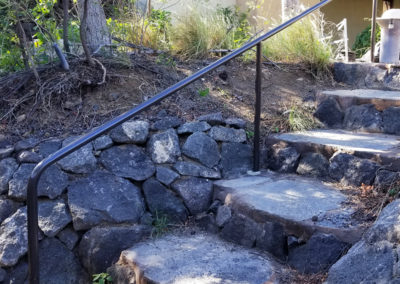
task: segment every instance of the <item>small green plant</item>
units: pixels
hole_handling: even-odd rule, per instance
[[[97,274],[94,274],[93,277],[93,284],[109,284],[113,282],[112,277],[107,273],[101,273]]]
[[[248,139],[249,139],[253,138],[255,134],[254,131],[247,130],[246,133]]]
[[[157,238],[161,236],[167,232],[168,230],[168,219],[166,215],[159,215],[159,214],[156,210],[155,218],[153,222],[153,227],[151,235],[152,237],[156,237]]]
[[[357,57],[361,57],[370,49],[371,45],[371,24],[369,24],[361,33],[357,35],[354,45],[352,47],[353,51],[355,52]],[[376,34],[376,42],[380,41],[381,33],[381,31],[379,25],[377,25]]]
[[[169,67],[176,67],[176,63],[173,57],[165,53],[162,53],[157,57],[156,62],[157,64],[162,65]]]
[[[397,195],[400,191],[400,186],[398,185],[396,186],[395,186],[389,189],[388,191],[388,195],[391,197],[393,197]]]
[[[198,93],[200,97],[204,97],[208,96],[210,92],[209,88],[204,88],[206,89],[202,89],[198,90]]]

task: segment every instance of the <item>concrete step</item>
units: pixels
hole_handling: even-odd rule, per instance
[[[166,235],[159,238],[148,240],[137,244],[131,248],[123,251],[118,262],[111,270],[113,275],[114,283],[134,283],[139,284],[150,283],[159,284],[164,283],[173,284],[201,284],[206,283],[247,284],[277,283],[275,271],[280,267],[267,255],[252,249],[247,249],[220,239],[215,235],[204,233],[197,233],[193,235],[189,232],[183,232]]]
[[[223,218],[225,210],[230,209],[231,217],[222,227],[220,234],[223,238],[244,245],[251,245],[253,240],[255,246],[270,253],[283,261],[287,261],[289,265],[303,273],[315,273],[327,270],[333,263],[337,261],[347,248],[359,240],[365,229],[365,224],[352,217],[357,207],[349,201],[349,197],[333,186],[312,178],[307,178],[296,175],[284,175],[267,171],[258,176],[246,176],[234,179],[217,181],[214,185],[214,199],[222,202],[223,206],[219,208],[216,217],[217,222]]]
[[[311,131],[277,134],[271,136],[268,140],[269,145],[279,142],[284,142],[290,146],[295,147],[300,153],[317,152],[324,154],[328,158],[332,156],[336,151],[340,151],[348,153],[360,158],[370,159],[381,165],[386,165],[392,169],[398,171],[400,170],[400,136],[390,135],[375,133],[364,133],[342,130],[311,130]]]
[[[335,98],[343,109],[346,109],[354,105],[369,104],[373,104],[377,110],[382,111],[389,107],[394,106],[400,106],[400,91],[391,91],[368,89],[356,89],[352,90],[328,90],[317,93],[317,102],[321,102],[329,97]]]

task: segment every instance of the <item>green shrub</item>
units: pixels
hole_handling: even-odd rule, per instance
[[[354,45],[352,46],[352,50],[355,52],[357,57],[361,57],[370,49],[371,45],[371,24],[369,24],[361,33],[357,35]],[[380,41],[381,33],[381,31],[379,25],[377,25],[376,34],[376,42]]]

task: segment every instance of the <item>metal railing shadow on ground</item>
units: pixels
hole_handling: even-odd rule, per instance
[[[333,0],[324,0],[298,15],[287,21],[229,54],[172,86],[166,89],[150,99],[127,112],[117,117],[54,153],[39,163],[32,172],[28,182],[27,193],[28,231],[28,250],[29,272],[29,284],[39,284],[39,257],[38,236],[39,232],[38,225],[38,182],[43,172],[49,167],[68,155],[90,142],[114,128],[132,118],[136,115],[194,82],[224,64],[239,56],[254,47],[257,47],[256,58],[256,73],[255,94],[256,92],[254,126],[255,130],[254,141],[254,161],[253,170],[258,173],[260,166],[260,126],[261,104],[261,82],[262,46],[262,42],[290,26],[304,17],[332,1]]]

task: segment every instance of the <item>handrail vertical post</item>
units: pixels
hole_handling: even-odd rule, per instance
[[[257,44],[256,59],[256,70],[255,91],[256,95],[255,106],[254,129],[254,158],[253,171],[257,173],[260,169],[260,131],[261,109],[261,94],[262,72],[261,66],[262,62],[262,44],[261,42]]]
[[[35,178],[29,180],[28,184],[27,197],[27,204],[28,244],[28,252],[29,274],[29,284],[39,284],[39,260],[38,233],[38,201],[37,192],[38,180],[40,177],[40,173],[39,176],[35,176]]]

